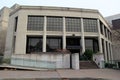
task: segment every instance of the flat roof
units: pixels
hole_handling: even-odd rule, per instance
[[[11,15],[17,11],[21,9],[35,10],[54,10],[58,11],[56,10],[61,11],[68,11],[81,12],[88,12],[95,13],[99,13],[99,11],[95,9],[91,9],[77,8],[66,7],[62,7],[48,6],[35,6],[23,5],[19,5],[17,8],[12,11],[10,15]]]

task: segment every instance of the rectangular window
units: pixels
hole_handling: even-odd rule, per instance
[[[104,39],[100,39],[102,40],[102,47],[104,58],[106,61],[105,52],[105,48],[104,43]]]
[[[38,31],[43,31],[44,23],[44,16],[28,16],[28,21],[27,30]]]
[[[42,43],[43,45],[42,37],[37,37],[27,36],[27,45],[26,50],[27,54],[31,53],[42,52]]]
[[[49,16],[51,17],[47,17],[47,31],[62,31],[63,29],[63,18],[61,17],[53,17]]]
[[[18,17],[15,17],[15,26],[14,30],[16,33],[17,29]]]
[[[81,30],[81,19],[79,18],[67,18],[69,17],[65,18],[66,26],[66,31],[69,32],[80,32]]]
[[[98,32],[97,19],[83,19],[84,31],[87,32]]]
[[[110,31],[108,29],[108,38],[110,41]]]
[[[110,31],[110,39],[112,42],[112,33]]]
[[[108,61],[109,61],[109,57],[108,48],[108,42],[106,40],[106,52],[107,56],[106,56]]]
[[[87,49],[91,50],[96,53],[97,51],[98,53],[99,49],[98,40],[94,38],[86,38],[85,41],[85,47],[86,51]]]
[[[46,46],[47,48],[47,52],[53,52],[59,50],[57,49],[62,49],[62,38],[60,37],[47,37],[47,42]]]
[[[100,20],[100,28],[101,34],[103,34],[103,30],[102,27],[103,29],[103,24]]]
[[[107,29],[105,25],[104,27],[105,37],[107,37]]]

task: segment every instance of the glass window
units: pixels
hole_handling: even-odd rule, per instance
[[[96,39],[92,39],[88,38],[90,39],[85,39],[85,49],[87,49],[91,50],[96,53],[96,51],[97,53],[99,49],[98,44],[98,40]]]
[[[85,32],[98,32],[97,20],[95,19],[83,19],[84,29]]]
[[[66,26],[66,31],[69,32],[80,32],[81,30],[81,22],[80,18],[65,18]]]
[[[47,17],[47,31],[62,31],[63,29],[63,18],[61,17]]]
[[[105,37],[107,37],[107,29],[105,25],[104,28],[105,32],[104,30],[105,33]]]
[[[15,17],[15,29],[14,29],[16,33],[17,28],[18,18],[18,17]]]
[[[108,61],[109,61],[109,57],[108,50],[108,42],[106,40],[106,50],[107,56],[106,56]]]
[[[100,30],[102,35],[103,33],[103,28],[102,30],[103,26],[103,25],[101,21],[100,22]]]
[[[91,39],[85,39],[85,49],[88,49],[93,51],[93,40]]]
[[[27,37],[27,43],[26,52],[29,53],[42,52],[42,38],[40,37]]]
[[[43,31],[44,21],[44,17],[42,16],[28,16],[28,21],[27,30],[39,31]]]
[[[58,37],[54,38],[55,37],[48,37],[47,40],[47,45],[46,43],[47,51],[48,52],[53,52],[58,50],[56,49],[62,49],[62,38]]]

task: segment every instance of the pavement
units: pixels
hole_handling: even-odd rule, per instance
[[[23,78],[27,78],[25,79],[30,78],[28,79],[33,78],[31,79],[36,78],[40,78],[38,79],[43,78],[102,78],[110,80],[120,80],[120,70],[110,69],[89,69],[73,70],[68,69],[66,70],[47,70],[43,71],[45,70],[39,71],[13,71],[1,70],[0,73],[0,80],[5,79],[9,79],[7,80],[12,79],[20,79],[22,80]]]

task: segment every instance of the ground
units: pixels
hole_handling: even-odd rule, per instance
[[[22,80],[24,79],[22,78],[27,78],[25,79],[29,78],[29,79],[30,80],[30,78],[39,78],[39,79],[42,78],[102,78],[110,80],[120,80],[120,70],[108,69],[83,69],[81,70],[57,70],[49,71],[51,70],[47,71],[49,70],[43,71],[5,71],[1,70],[0,73],[0,80],[4,79],[11,80],[9,79],[13,80],[15,78]],[[48,79],[51,80],[55,80],[53,79]],[[68,79],[64,79],[66,80]],[[93,79],[95,80],[97,79]]]

